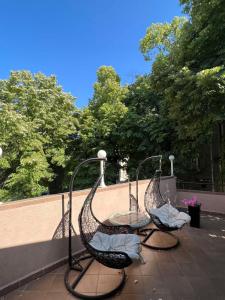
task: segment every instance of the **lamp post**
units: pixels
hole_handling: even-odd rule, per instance
[[[171,165],[171,176],[174,176],[174,173],[173,162],[175,158],[174,155],[170,155],[169,158]]]
[[[100,174],[102,177],[101,176],[101,181],[99,186],[100,188],[104,188],[106,185],[105,186],[104,175],[104,161],[100,161]],[[107,154],[106,151],[103,150],[99,150],[97,154],[97,157],[102,159],[106,158]]]

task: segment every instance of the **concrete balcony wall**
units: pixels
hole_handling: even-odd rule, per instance
[[[28,280],[42,274],[67,258],[68,240],[67,238],[68,234],[66,223],[65,226],[65,232],[60,231],[56,234],[56,230],[66,210],[68,199],[68,194],[53,195],[17,201],[0,205],[0,266],[1,270],[0,275],[0,295],[8,289],[15,288],[24,283]],[[103,221],[108,218],[111,214],[129,209],[129,192],[128,183],[109,186],[103,189],[98,189],[93,202],[93,210],[99,220]],[[80,251],[83,247],[79,239],[78,216],[84,200],[89,190],[81,190],[73,193],[73,226],[75,230],[75,235],[73,239],[73,252]],[[162,193],[169,192],[171,198],[176,199],[176,182],[175,177],[163,177],[161,183],[161,189]],[[144,180],[139,182],[139,196],[140,206],[143,207],[143,200],[145,190],[149,181]],[[132,191],[135,196],[135,181],[132,184]]]
[[[183,199],[188,199],[192,198],[193,194],[197,196],[197,200],[201,203],[201,209],[202,211],[218,213],[223,214],[225,214],[225,193],[210,192],[191,190],[177,190],[177,202],[178,206],[180,206],[184,207],[184,205],[182,202]]]

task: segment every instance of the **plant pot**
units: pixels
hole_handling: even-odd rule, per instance
[[[191,218],[190,225],[190,226],[198,228],[200,228],[200,212],[201,204],[198,204],[194,206],[188,206],[188,212]]]

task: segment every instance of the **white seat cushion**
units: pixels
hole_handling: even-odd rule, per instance
[[[141,259],[140,254],[141,250],[140,237],[134,234],[117,234],[111,235],[105,234],[101,232],[96,232],[91,241],[90,240],[90,245],[96,249],[102,251],[113,251],[124,252],[134,261]]]
[[[159,218],[159,219],[165,226],[172,227],[180,228],[185,224],[189,222],[190,222],[191,219],[189,215],[183,212],[180,212],[170,204],[166,204],[158,208],[152,208],[150,211],[151,214]]]

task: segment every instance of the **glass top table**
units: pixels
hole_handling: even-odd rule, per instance
[[[146,213],[142,211],[135,212],[137,211],[126,211],[122,212],[119,212],[114,214],[109,217],[109,222],[114,225],[128,225],[132,227],[134,229],[138,229],[144,227],[150,223],[151,221],[151,220],[147,213]]]

